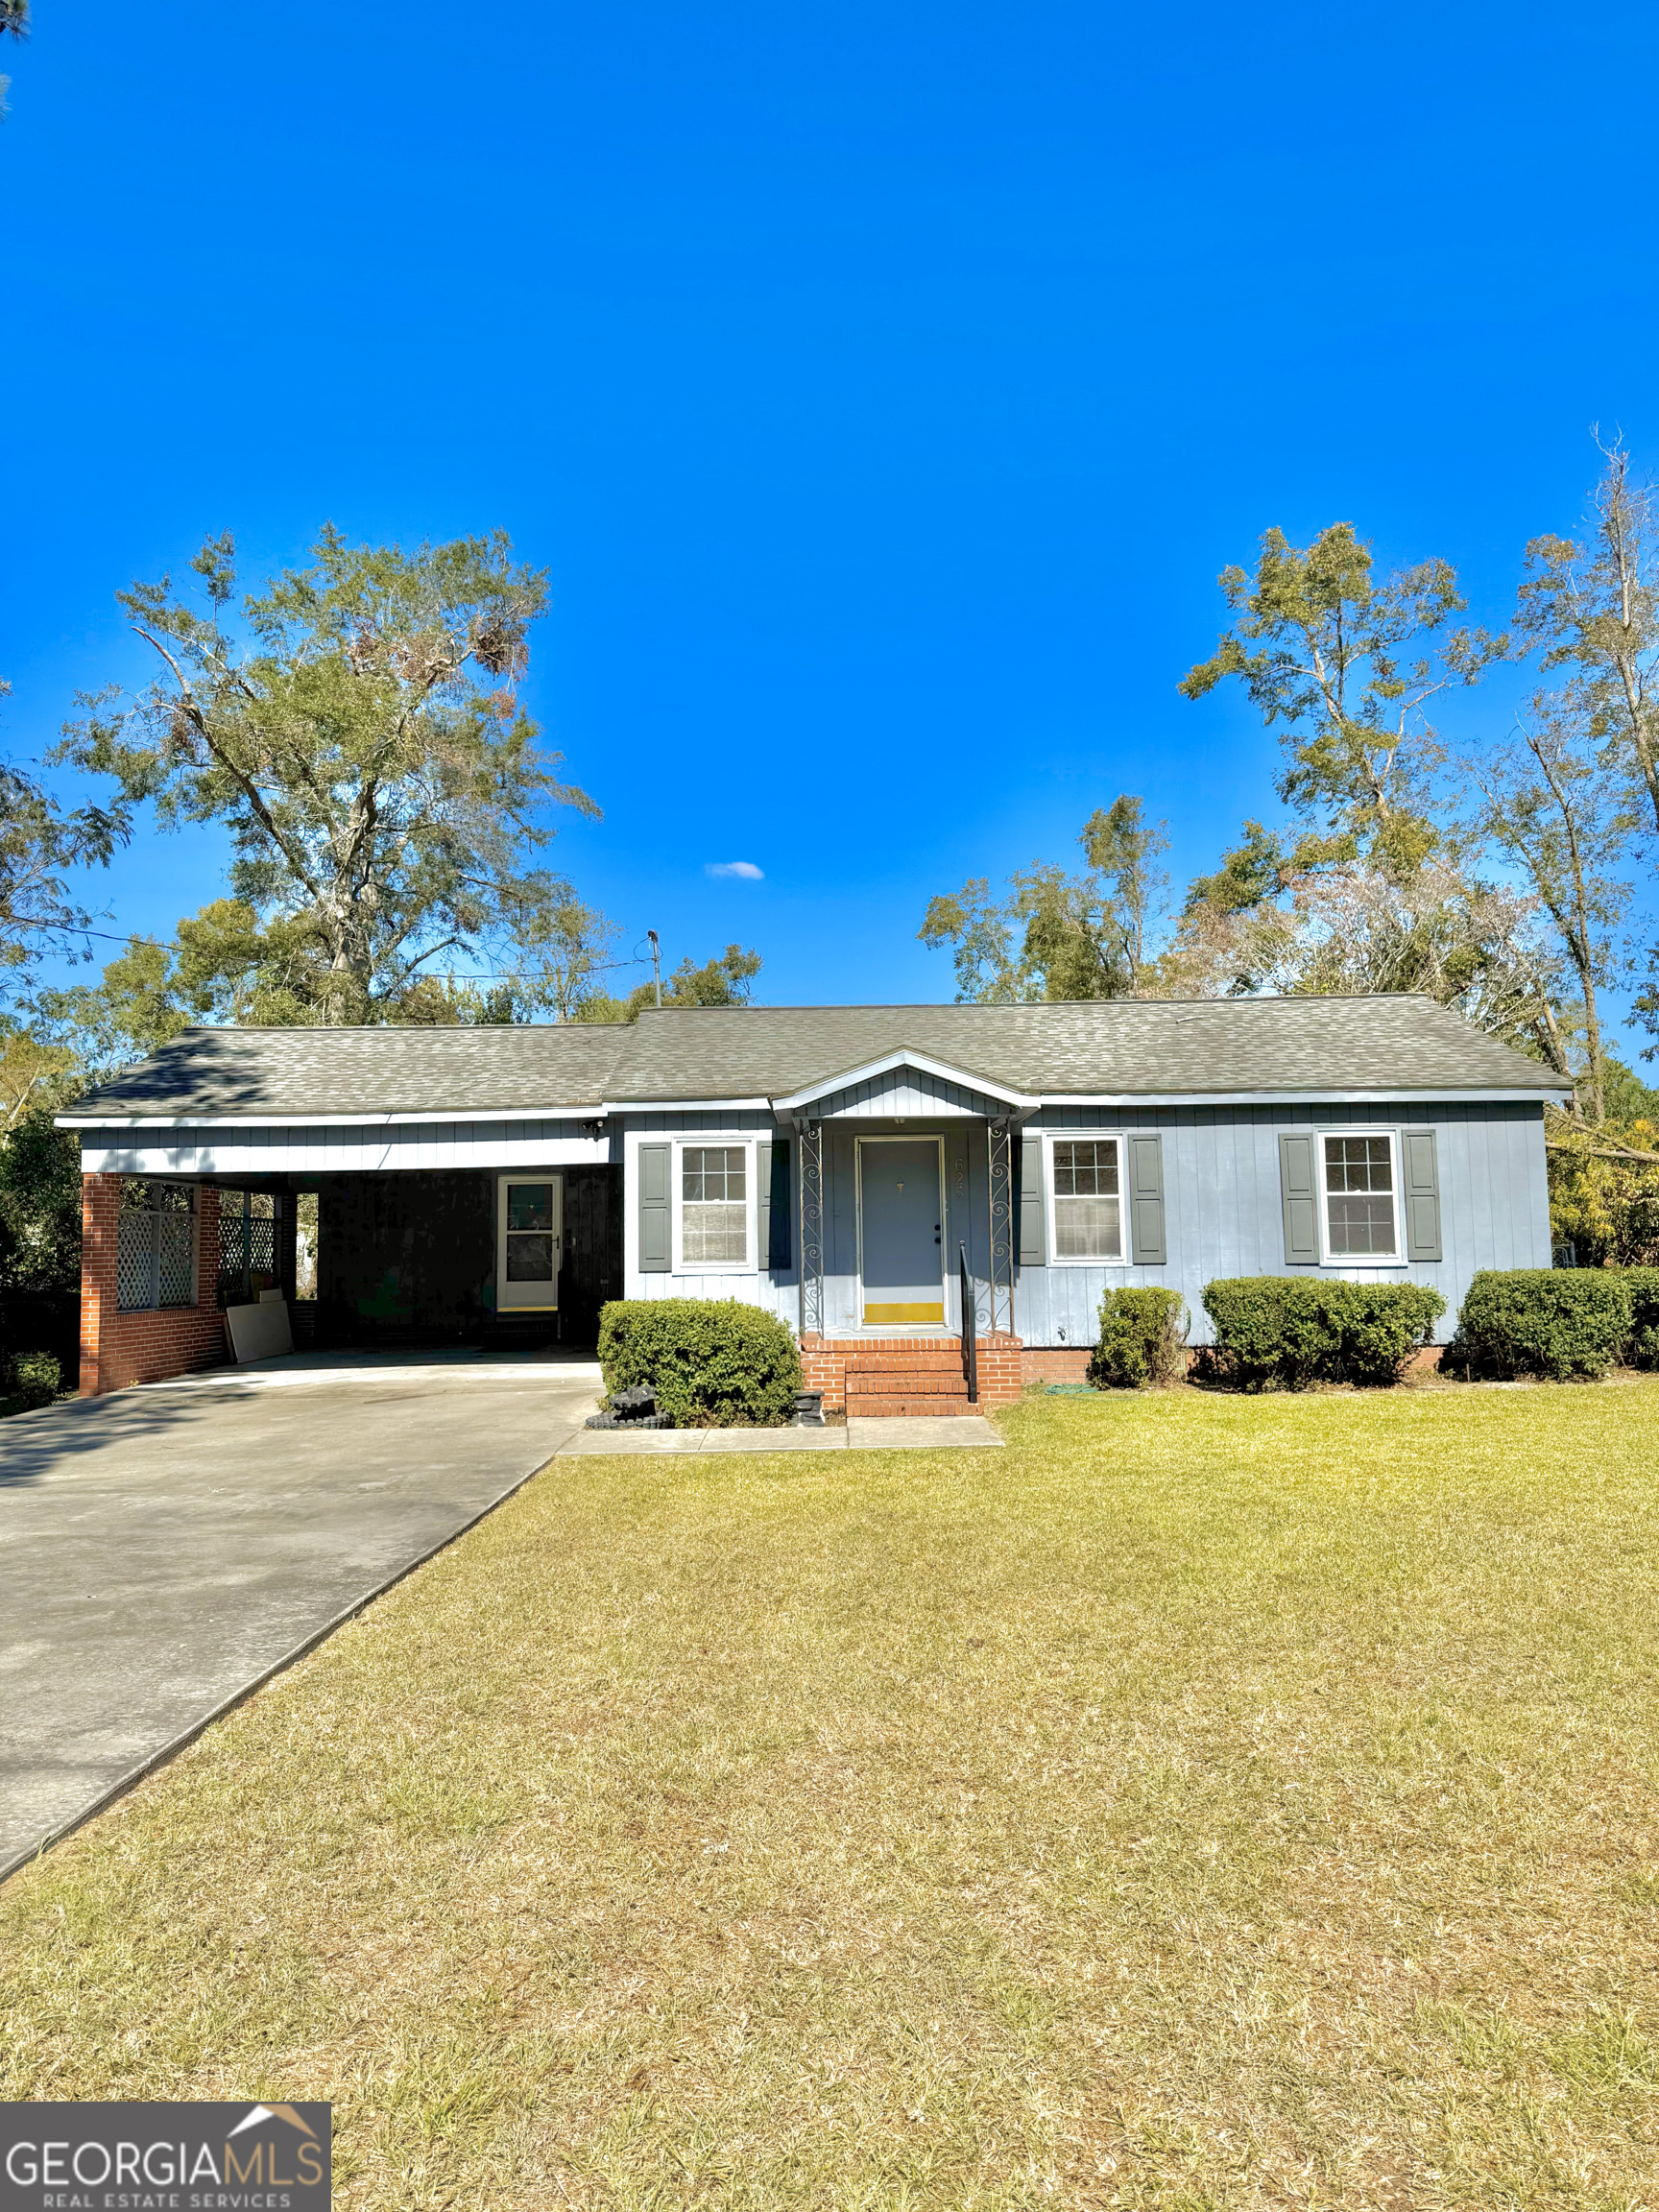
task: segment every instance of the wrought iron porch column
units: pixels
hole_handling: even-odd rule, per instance
[[[824,1260],[823,1124],[818,1121],[803,1121],[796,1124],[799,1141],[801,1236],[800,1297],[800,1336],[826,1334],[825,1320]]]
[[[988,1124],[990,1253],[989,1257],[990,1334],[1013,1335],[1014,1202],[1012,1173],[1011,1123],[1005,1118]]]

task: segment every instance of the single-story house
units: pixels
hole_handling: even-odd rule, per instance
[[[1382,996],[1033,1004],[661,1009],[625,1027],[548,1026],[193,1029],[76,1105],[85,1189],[82,1390],[91,1394],[223,1358],[223,1309],[271,1286],[295,1294],[297,1200],[317,1197],[315,1298],[295,1305],[297,1334],[319,1343],[593,1341],[600,1305],[613,1298],[737,1298],[777,1312],[799,1334],[810,1381],[834,1405],[895,1408],[959,1392],[967,1317],[983,1400],[1016,1395],[1023,1379],[1081,1375],[1107,1286],[1161,1283],[1182,1292],[1203,1341],[1202,1286],[1216,1276],[1290,1272],[1433,1285],[1454,1313],[1475,1270],[1551,1264],[1543,1106],[1567,1094],[1558,1078],[1425,998]]]

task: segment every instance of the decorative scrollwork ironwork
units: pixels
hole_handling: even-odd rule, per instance
[[[822,1122],[806,1121],[799,1124],[801,1242],[800,1296],[800,1335],[825,1334],[823,1141]]]
[[[990,1242],[989,1284],[991,1334],[1013,1334],[1014,1215],[1011,1125],[1005,1118],[988,1124]]]

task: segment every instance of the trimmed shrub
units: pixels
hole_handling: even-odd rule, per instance
[[[1446,1312],[1446,1302],[1439,1292],[1428,1286],[1412,1284],[1344,1284],[1328,1286],[1339,1296],[1340,1338],[1335,1367],[1341,1379],[1359,1386],[1384,1386],[1396,1384],[1409,1359],[1431,1341],[1434,1323]]]
[[[802,1380],[800,1353],[794,1337],[781,1320],[738,1301],[662,1300],[611,1301],[601,1309],[598,1351],[608,1393],[641,1383],[655,1392],[659,1408],[677,1428],[779,1426],[788,1422]]]
[[[1135,1388],[1177,1381],[1186,1374],[1186,1341],[1188,1318],[1181,1294],[1160,1286],[1109,1289],[1101,1300],[1099,1338],[1090,1365],[1089,1380],[1096,1388]]]
[[[1532,1374],[1554,1380],[1603,1377],[1618,1360],[1632,1337],[1633,1299],[1626,1272],[1590,1268],[1481,1271],[1475,1275],[1460,1311],[1457,1330],[1441,1361],[1444,1372],[1498,1380]]]
[[[1264,1276],[1215,1280],[1206,1286],[1201,1298],[1214,1327],[1214,1340],[1204,1365],[1214,1377],[1248,1390],[1305,1387],[1327,1369],[1340,1341],[1332,1328],[1322,1282],[1296,1278]]]
[[[1631,1299],[1631,1332],[1623,1356],[1628,1364],[1639,1369],[1659,1370],[1659,1267],[1643,1267],[1620,1271]]]
[[[0,1411],[14,1412],[36,1409],[50,1405],[61,1390],[61,1365],[57,1357],[49,1353],[37,1351],[13,1355],[4,1365],[4,1381],[0,1390]]]
[[[1320,1380],[1376,1386],[1395,1383],[1413,1353],[1427,1344],[1446,1304],[1437,1291],[1416,1284],[1354,1284],[1321,1278],[1265,1276],[1217,1280],[1205,1286],[1203,1302],[1216,1332],[1205,1364],[1211,1376],[1245,1389],[1304,1388]]]

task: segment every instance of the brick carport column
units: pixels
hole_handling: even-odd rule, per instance
[[[83,1173],[83,1235],[80,1324],[80,1395],[97,1395],[104,1386],[102,1361],[107,1333],[112,1329],[118,1306],[119,1218],[124,1178],[118,1174]]]

